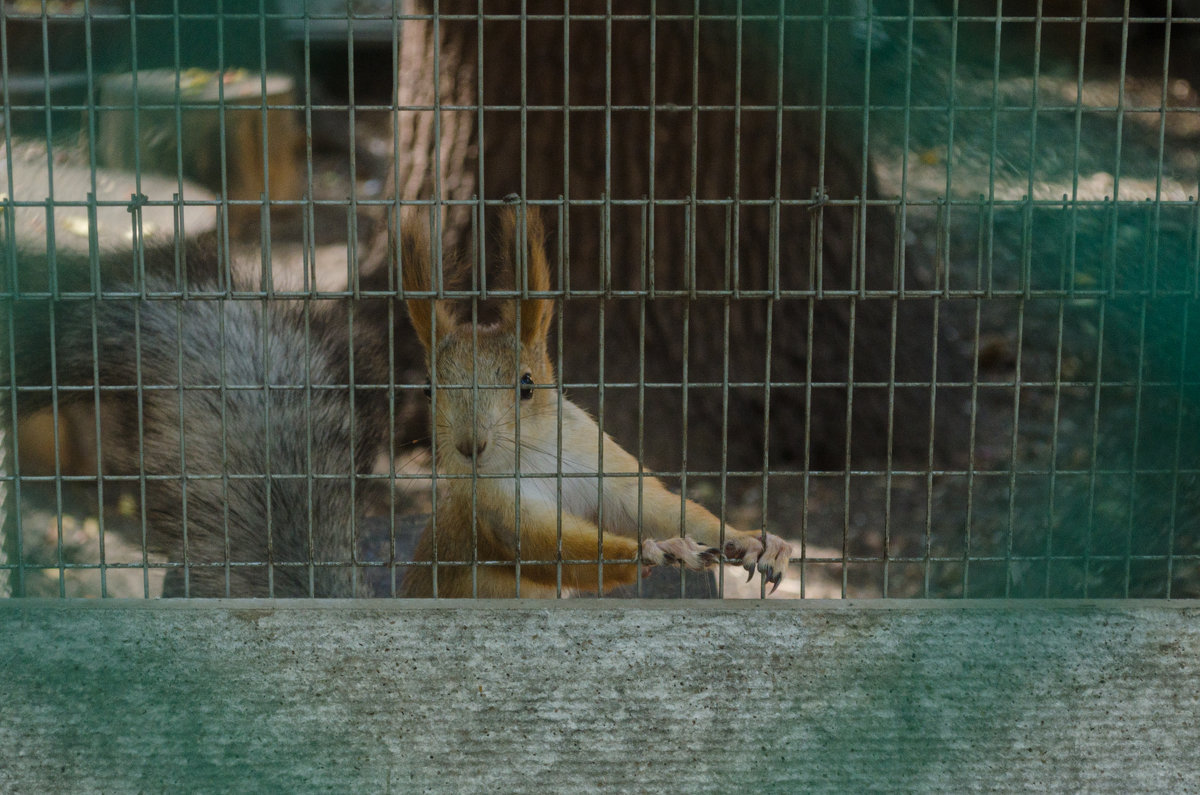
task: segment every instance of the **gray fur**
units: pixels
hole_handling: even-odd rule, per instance
[[[164,300],[108,298],[101,300],[19,301],[14,304],[15,385],[24,386],[51,384],[50,323],[55,344],[54,381],[60,385],[91,385],[96,372],[103,390],[100,437],[102,476],[146,476],[142,483],[147,549],[185,566],[169,574],[165,594],[195,596],[365,596],[362,573],[355,570],[356,522],[366,515],[370,484],[356,482],[355,474],[367,472],[386,436],[355,422],[345,371],[327,340],[312,334],[303,302],[219,299]],[[21,394],[21,411],[50,403],[48,391]],[[95,399],[89,390],[59,391],[59,402]],[[146,292],[173,290],[175,286],[149,279]]]

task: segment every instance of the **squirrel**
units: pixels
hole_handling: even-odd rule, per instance
[[[739,562],[753,575],[756,568],[775,590],[783,576],[791,553],[790,544],[773,534],[742,531],[723,523],[701,505],[672,493],[656,478],[641,473],[638,460],[601,431],[593,419],[563,395],[548,354],[547,339],[555,310],[555,300],[539,296],[505,301],[498,322],[487,325],[461,321],[447,301],[415,296],[405,300],[413,326],[426,354],[435,452],[436,509],[419,540],[402,588],[402,595],[420,597],[553,597],[565,592],[599,592],[634,582],[649,566],[677,564],[688,569],[705,569],[724,559]],[[542,294],[550,289],[550,271],[545,252],[546,231],[538,210],[532,206],[525,212],[525,257],[519,256],[520,225],[515,209],[504,213],[500,243],[515,273],[521,260],[527,264],[527,291]],[[426,224],[409,217],[401,226],[400,265],[405,293],[429,292],[433,283],[431,246]]]

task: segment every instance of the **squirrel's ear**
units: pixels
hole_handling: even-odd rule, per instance
[[[542,292],[550,290],[550,271],[545,249],[546,234],[540,211],[535,207],[527,207],[524,241],[520,233],[518,212],[515,208],[506,210],[502,218],[501,244],[504,257],[512,260],[515,287],[519,289],[524,286],[529,292]],[[534,346],[544,341],[549,331],[554,316],[554,301],[550,299],[530,299],[520,300],[520,329],[522,345]],[[515,327],[517,321],[511,304],[504,307],[502,319],[505,323]],[[527,279],[523,285],[519,274],[522,263],[526,269]],[[525,244],[525,257],[520,256],[521,243]]]
[[[401,274],[401,284],[405,292],[430,292],[434,290],[432,275],[433,252],[428,229],[429,225],[428,216],[413,214],[403,218],[400,227],[399,267]],[[419,341],[427,352],[431,351],[436,341],[452,331],[456,323],[454,316],[444,301],[429,297],[407,298],[406,305]]]

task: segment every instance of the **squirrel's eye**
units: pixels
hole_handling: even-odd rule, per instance
[[[424,394],[426,398],[431,398],[432,390],[431,385],[431,381],[427,380],[423,390]]]
[[[521,399],[526,400],[532,398],[534,382],[530,373],[525,373],[520,380],[521,387],[520,392]]]

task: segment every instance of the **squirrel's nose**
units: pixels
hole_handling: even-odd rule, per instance
[[[473,446],[470,439],[463,440],[456,442],[456,448],[462,456],[468,459],[475,457],[481,456],[487,447],[487,442],[486,438],[479,438]]]

